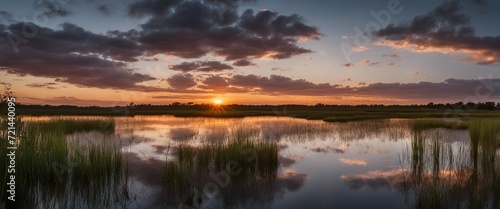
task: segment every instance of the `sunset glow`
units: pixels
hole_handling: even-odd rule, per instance
[[[126,105],[130,103],[164,105],[179,103],[222,105],[233,104],[261,105],[300,104],[313,105],[318,103],[355,105],[360,104],[426,104],[430,102],[453,103],[477,96],[475,88],[485,82],[483,78],[491,78],[493,82],[500,82],[498,67],[500,60],[498,44],[500,28],[495,27],[500,1],[490,1],[486,4],[477,4],[484,1],[405,1],[393,5],[383,1],[374,1],[364,4],[323,0],[290,2],[285,0],[261,1],[244,1],[228,7],[218,1],[199,1],[127,0],[123,3],[83,1],[67,2],[41,0],[23,4],[12,1],[5,1],[0,12],[0,57],[0,84],[9,84],[21,103],[49,105],[107,106]],[[33,11],[41,17],[26,18]],[[354,21],[345,21],[352,16]]]

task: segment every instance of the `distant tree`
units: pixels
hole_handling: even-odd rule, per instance
[[[495,109],[495,102],[485,102],[484,107],[484,108],[488,110],[492,110]]]

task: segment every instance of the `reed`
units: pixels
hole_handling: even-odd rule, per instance
[[[23,122],[20,118],[16,124],[17,137],[16,166],[17,198],[24,201],[17,201],[17,208],[67,208],[82,207],[86,205],[91,205],[97,207],[106,207],[114,205],[119,201],[123,202],[127,195],[128,169],[122,157],[120,149],[113,145],[114,141],[109,137],[114,129],[114,122],[110,120],[80,120],[58,119],[42,121]],[[68,142],[68,134],[89,131],[103,132],[102,138],[96,139],[96,143],[85,146],[79,146],[83,143]],[[6,173],[6,159],[3,153],[0,157],[0,173]],[[2,176],[0,198],[5,199],[5,192],[6,178]],[[0,132],[0,140],[5,141],[6,132]],[[6,143],[1,143],[0,149],[6,152]],[[83,141],[77,135],[73,135],[75,139]]]
[[[221,188],[220,193],[226,204],[231,205],[233,200],[224,199],[224,196],[230,195],[236,192],[246,190],[243,188],[264,182],[272,182],[276,177],[279,166],[278,159],[278,153],[279,149],[277,143],[272,141],[271,142],[256,138],[256,133],[251,129],[241,129],[236,131],[227,139],[215,144],[208,144],[197,147],[183,144],[179,145],[174,151],[174,160],[167,160],[164,172],[164,188],[172,201],[184,203],[188,202],[192,205],[200,204],[201,199],[197,198],[204,195],[193,195],[202,192],[205,185],[213,180],[210,176],[222,172],[230,176],[230,183],[227,187]],[[239,186],[237,187],[230,186],[234,184]],[[235,167],[237,172],[232,172]]]
[[[414,129],[414,136],[411,143],[411,149],[408,149],[404,159],[409,160],[411,174],[407,182],[410,187],[410,193],[414,208],[500,208],[499,178],[500,168],[498,161],[500,157],[496,152],[499,143],[500,119],[482,118],[468,120],[464,126],[468,128],[471,142],[458,146],[443,140],[439,130],[430,131],[427,135],[422,132],[429,127],[442,127],[441,124],[423,122]]]

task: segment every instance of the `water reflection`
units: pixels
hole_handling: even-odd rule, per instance
[[[64,173],[62,183],[53,183],[57,176],[50,164],[37,172],[31,183],[26,184],[29,192],[21,195],[28,200],[25,208],[138,208],[370,208],[375,205],[382,208],[498,208],[499,190],[499,176],[499,135],[494,122],[477,122],[477,126],[471,125],[468,130],[428,129],[412,130],[413,121],[397,119],[336,123],[279,117],[260,117],[229,119],[205,118],[179,118],[168,116],[113,117],[113,131],[100,131],[105,125],[94,127],[85,122],[74,132],[67,132],[58,125],[33,129],[31,135],[26,135],[26,144],[29,136],[35,136],[35,143],[25,148],[24,153],[35,153],[37,161],[23,161],[28,171],[36,170],[43,160],[50,162],[61,160],[66,163],[77,160],[80,152],[84,153],[83,162]],[[110,118],[96,117],[60,117],[57,119],[78,121],[101,120],[109,122]],[[54,120],[50,118],[26,118],[33,123]],[[44,144],[48,138],[54,138],[59,146]],[[50,150],[50,155],[40,150]]]
[[[128,167],[123,160],[120,147],[113,138],[114,123],[110,120],[90,119],[75,120],[61,119],[36,120],[25,122],[17,121],[18,142],[17,142],[15,175],[16,179],[16,202],[7,204],[6,208],[121,208],[126,207],[128,198]],[[0,167],[0,173],[7,174],[5,154],[7,150],[5,146],[1,146]],[[6,200],[6,179],[2,178],[0,195],[2,200]],[[5,132],[0,132],[1,141],[5,140]]]
[[[470,122],[469,129],[470,136],[468,141],[461,138],[453,140],[447,139],[450,135],[438,130],[431,134],[419,132],[415,132],[411,144],[411,150],[409,150],[406,158],[411,167],[407,181],[411,185],[409,193],[414,196],[414,208],[500,208],[500,167],[499,163],[500,157],[495,151],[498,145],[500,122],[489,119],[482,119]]]

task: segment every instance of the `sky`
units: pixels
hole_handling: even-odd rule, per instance
[[[0,83],[10,86],[19,102],[27,104],[116,106],[133,102],[137,104],[169,104],[175,102],[211,103],[217,99],[226,104],[410,104],[500,101],[500,28],[497,23],[500,18],[500,0],[463,0],[459,1],[403,0],[344,1],[336,0],[75,0],[0,0]]]

